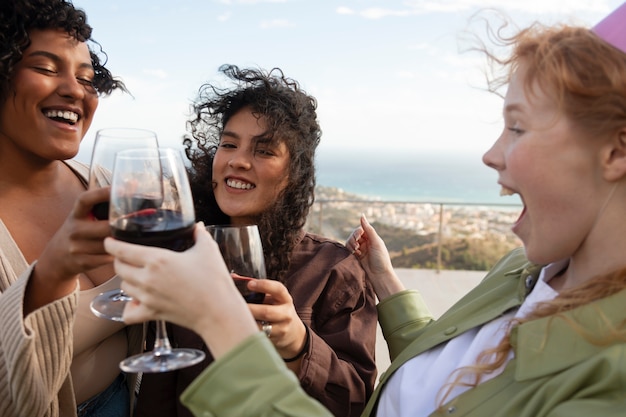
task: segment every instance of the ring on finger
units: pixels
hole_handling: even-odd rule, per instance
[[[269,323],[265,321],[263,321],[262,324],[262,329],[264,333],[265,333],[267,337],[270,337],[272,329],[272,325]]]

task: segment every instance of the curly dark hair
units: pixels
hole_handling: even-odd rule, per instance
[[[110,71],[105,68],[107,57],[98,43],[91,39],[92,29],[87,22],[87,17],[84,11],[74,7],[71,2],[64,0],[3,0],[0,4],[0,100],[4,101],[10,90],[16,64],[23,58],[23,52],[31,45],[30,32],[34,30],[61,29],[80,42],[90,42],[89,49],[92,63],[95,73],[93,86],[99,95],[107,95],[116,89],[126,90],[124,84],[119,80],[113,77]],[[94,44],[98,49],[97,53],[93,48]],[[98,54],[103,55],[101,59]]]
[[[188,130],[192,133],[184,138],[187,156],[191,162],[190,178],[195,201],[197,218],[208,224],[229,224],[231,219],[218,208],[213,192],[212,169],[213,159],[224,128],[231,117],[244,107],[250,107],[255,114],[265,118],[268,128],[268,140],[286,144],[290,155],[288,184],[280,194],[272,207],[258,217],[257,223],[263,241],[268,277],[282,281],[289,266],[291,253],[305,224],[309,210],[314,201],[315,177],[315,151],[320,141],[321,132],[316,113],[317,103],[314,97],[306,94],[295,80],[285,77],[281,69],[275,68],[269,71],[258,69],[241,69],[233,65],[223,65],[218,69],[236,84],[232,89],[224,88],[208,83],[200,87],[198,97],[193,106],[195,115],[188,123]]]

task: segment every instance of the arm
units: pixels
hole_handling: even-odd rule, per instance
[[[110,227],[107,221],[94,221],[91,211],[94,204],[107,200],[110,190],[107,187],[86,191],[79,196],[72,211],[64,223],[48,243],[39,257],[27,285],[24,300],[24,314],[26,315],[40,307],[66,296],[74,291],[80,273],[91,270],[112,262],[112,258],[104,250],[103,241],[105,237],[110,235]]]
[[[39,260],[16,277],[14,271],[21,271],[25,265],[25,261],[7,231],[2,237],[2,251],[0,255],[2,292],[0,296],[0,384],[0,415],[25,415],[40,416],[58,413],[60,407],[71,404],[73,397],[68,378],[73,352],[73,326],[78,297],[78,273],[112,259],[104,250],[102,240],[108,232],[108,224],[93,222],[88,216],[92,203],[106,197],[106,191],[86,192],[80,196],[68,218],[46,247]]]
[[[328,239],[308,234],[296,247],[292,256],[292,263],[284,284],[271,280],[254,280],[248,285],[267,294],[265,304],[248,305],[257,322],[265,321],[272,324],[271,340],[282,358],[291,358],[304,352],[297,360],[286,364],[297,375],[304,390],[323,404],[335,415],[346,416],[358,416],[372,392],[376,375],[375,351],[376,323],[375,297],[371,288],[367,286],[364,272],[357,261],[344,246]]]
[[[334,415],[349,416],[359,416],[373,391],[376,375],[375,351],[377,318],[373,290],[365,285],[365,278],[362,271],[350,257],[330,271],[330,276],[323,295],[322,307],[312,312],[312,317],[309,348],[302,360],[300,372],[296,374],[306,392],[324,404]]]
[[[257,332],[209,367],[188,387],[181,397],[182,401],[196,416],[208,412],[215,416],[254,416],[273,417],[287,416],[332,417],[331,413],[318,402],[307,395],[302,389],[293,373],[287,369],[267,338],[263,333]],[[245,374],[245,378],[237,377]]]
[[[73,321],[78,298],[78,288],[71,294],[45,306],[24,317],[23,312],[23,303],[25,290],[32,266],[6,291],[0,295],[0,379],[0,416],[19,416],[26,415],[35,417],[53,415],[59,407],[59,397],[65,395],[65,400],[74,400],[69,389],[60,394],[67,380],[72,357]]]
[[[195,231],[196,245],[185,252],[175,252],[160,248],[135,245],[109,239],[104,242],[108,252],[115,256],[115,268],[123,280],[122,288],[135,299],[125,310],[124,319],[129,323],[161,319],[187,327],[202,336],[216,360],[188,390],[184,399],[196,414],[209,410],[217,415],[245,415],[234,412],[231,408],[247,407],[251,415],[300,415],[300,410],[309,410],[304,415],[317,416],[327,415],[321,406],[301,392],[297,381],[259,330],[244,300],[238,292],[222,259],[217,245],[205,230],[202,224],[198,224]],[[271,391],[273,395],[256,397],[249,393]],[[211,403],[215,399],[224,409],[213,409]],[[236,368],[240,360],[246,360],[244,368]],[[277,402],[281,404],[280,414],[276,409]],[[259,337],[265,343],[254,343]],[[176,285],[172,285],[172,277],[176,277]],[[245,380],[237,376],[246,373]],[[220,395],[205,395],[219,391]],[[254,355],[247,353],[247,349],[254,351]],[[279,392],[274,384],[282,387]],[[189,308],[180,309],[181,304]],[[213,373],[219,376],[212,379]],[[263,359],[273,356],[272,360]],[[273,414],[266,414],[270,409]],[[229,388],[222,390],[223,385]]]
[[[417,338],[423,328],[435,319],[423,299],[420,293],[414,290],[406,290],[388,297],[377,305],[378,314],[378,318],[384,338],[388,346],[390,358],[393,361],[396,357],[402,351]]]

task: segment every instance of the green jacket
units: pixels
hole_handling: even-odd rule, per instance
[[[610,340],[611,330],[626,325],[626,289],[616,294],[567,312],[561,317],[550,317],[527,322],[517,327],[510,336],[515,355],[500,375],[454,398],[432,416],[512,417],[555,417],[626,416],[626,341],[612,341],[603,345],[593,344],[580,335],[586,331],[601,339],[605,335]],[[395,370],[411,358],[472,328],[492,320],[508,310],[521,304],[536,282],[540,268],[527,262],[522,250],[518,249],[506,256],[490,271],[481,284],[467,294],[439,319],[431,322],[427,308],[416,291],[404,291],[388,298],[379,304],[379,320],[389,347],[392,363],[383,375],[362,416],[374,416],[380,393]],[[197,416],[331,416],[322,406],[304,393],[292,373],[286,368],[268,340],[260,334],[251,337],[203,373],[183,394],[182,399]]]

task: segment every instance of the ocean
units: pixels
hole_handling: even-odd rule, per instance
[[[479,152],[411,151],[397,149],[392,151],[338,150],[319,149],[316,156],[317,185],[339,188],[348,193],[386,201],[433,202],[471,204],[521,204],[519,196],[501,197],[496,171],[484,165]]]

